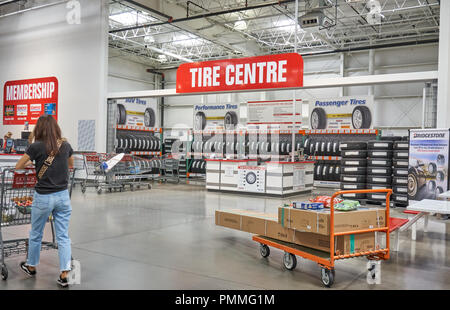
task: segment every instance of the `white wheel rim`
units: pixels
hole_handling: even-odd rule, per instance
[[[417,187],[416,178],[414,176],[410,175],[408,177],[408,192],[412,193],[411,194],[411,196],[415,196],[415,195],[417,191]]]
[[[359,110],[355,110],[352,117],[353,122],[355,129],[360,129],[362,127],[363,119],[362,112]]]
[[[313,112],[311,115],[311,125],[312,129],[317,129],[319,126],[319,117],[317,113],[318,112]]]

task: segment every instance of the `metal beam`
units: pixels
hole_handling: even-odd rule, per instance
[[[325,78],[319,79],[306,79],[302,88],[267,89],[242,91],[241,92],[279,91],[282,90],[296,89],[301,90],[306,89],[329,88],[339,87],[358,86],[405,83],[424,82],[435,80],[438,78],[438,71],[426,71],[422,72],[416,72],[376,75],[372,75],[349,77]],[[216,94],[212,92],[204,93],[176,93],[176,89],[172,89],[125,92],[116,92],[107,94],[108,99],[120,99],[138,97],[138,98],[153,97],[187,96],[210,94]],[[215,92],[218,93],[232,93],[237,91],[230,91],[228,92]]]

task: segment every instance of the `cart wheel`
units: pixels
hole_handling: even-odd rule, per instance
[[[130,191],[134,191],[134,188],[131,184],[130,187]]]
[[[124,191],[124,187],[120,187],[119,191],[122,192]]]
[[[321,278],[322,282],[326,287],[330,287],[333,285],[334,281],[334,277],[335,273],[333,268],[333,270],[330,270],[326,268],[322,268],[321,271]]]
[[[112,188],[110,188],[108,189],[111,194],[112,192]]]
[[[292,270],[296,268],[297,262],[296,256],[290,253],[286,252],[285,251],[283,258],[283,263],[286,269],[288,270]]]
[[[101,194],[102,192],[102,188],[98,188],[97,191],[98,194]]]
[[[152,188],[151,184],[148,184],[148,189],[151,189]]]
[[[270,249],[267,245],[263,244],[260,244],[260,252],[261,256],[265,258],[269,256],[270,254]]]
[[[2,280],[7,280],[8,276],[8,271],[6,265],[3,265],[1,268],[1,274]]]
[[[140,189],[140,185],[137,185],[137,189]]]
[[[84,194],[86,191],[86,187],[84,186],[82,186],[81,192]]]

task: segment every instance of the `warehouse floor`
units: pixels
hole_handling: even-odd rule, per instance
[[[75,188],[72,199],[73,213],[70,232],[73,244],[73,256],[81,262],[82,272],[81,285],[73,285],[70,289],[322,289],[320,269],[315,263],[299,259],[296,271],[283,270],[281,252],[275,249],[267,260],[259,255],[259,246],[251,240],[250,234],[214,226],[214,210],[239,208],[273,213],[282,202],[305,199],[310,196],[300,196],[283,199],[208,192],[200,185],[155,184],[152,190],[97,195],[91,187],[85,195],[80,193],[80,187]],[[418,227],[417,242],[410,241],[410,233],[405,232],[401,236],[400,252],[392,255],[391,260],[382,263],[380,285],[368,285],[366,279],[366,260],[361,258],[337,262],[334,289],[450,289],[450,221],[437,220],[434,216],[430,221],[428,234],[422,232],[422,221]],[[58,274],[57,250],[42,252],[37,278],[27,278],[17,267],[23,257],[7,258],[6,262],[9,270],[9,280],[0,282],[0,289],[58,289],[55,281]],[[26,235],[29,227],[3,228],[4,238],[12,238]],[[398,209],[394,209],[395,216],[403,216]]]

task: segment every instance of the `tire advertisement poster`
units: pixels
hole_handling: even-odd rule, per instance
[[[3,125],[22,125],[27,122],[32,125],[36,124],[38,118],[44,114],[52,115],[57,120],[58,94],[58,81],[56,77],[47,77],[45,78],[40,78],[23,80],[9,81],[5,83],[3,93]]]
[[[349,96],[347,97],[316,99],[309,100],[309,107],[310,115],[309,120],[311,129],[369,129],[373,128],[373,114],[374,96]]]
[[[153,98],[126,98],[128,99],[117,100],[117,125],[131,126],[148,127],[148,128],[159,127],[159,121],[157,104],[157,100]]]
[[[239,103],[218,103],[210,104],[204,103],[206,104],[194,104],[194,119],[194,130],[222,129],[230,130],[234,130],[239,123]]]
[[[408,179],[408,199],[419,201],[423,199],[436,199],[438,195],[448,190],[448,175],[449,153],[449,129],[419,129],[415,130],[410,130],[410,145],[409,156]]]
[[[284,100],[262,101],[248,101],[248,118],[247,125],[254,125],[260,127],[265,125],[270,126],[279,125],[280,127],[291,128],[294,120],[297,126],[301,126],[302,122],[302,118],[301,114],[303,101],[300,99],[296,99],[296,108],[295,117],[293,120],[293,100]]]

